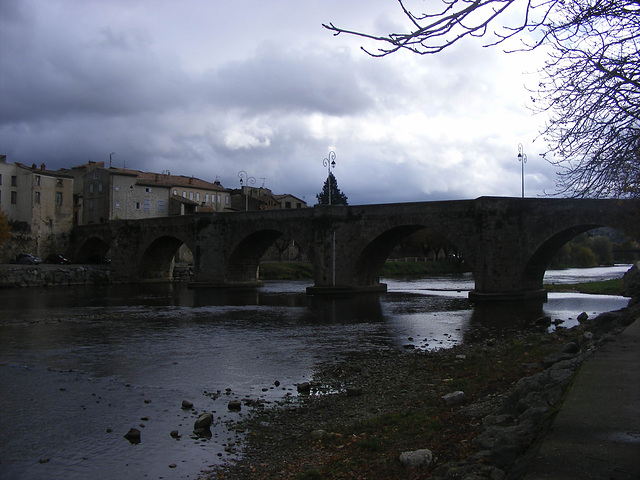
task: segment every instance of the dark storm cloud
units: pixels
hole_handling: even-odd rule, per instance
[[[26,28],[12,28],[14,37],[3,49],[0,77],[3,93],[0,105],[0,122],[7,123],[44,120],[72,116],[103,116],[126,115],[149,111],[158,111],[184,103],[184,93],[188,88],[187,79],[159,58],[138,38],[132,38],[132,33],[117,33],[108,29],[96,33],[92,39],[53,39],[49,42],[33,42],[31,35],[43,35]]]
[[[252,59],[227,64],[205,76],[203,90],[208,91],[208,98],[216,104],[229,108],[239,108],[251,111],[310,111],[335,115],[355,114],[372,106],[374,100],[367,94],[365,86],[355,67],[355,61],[348,55],[336,55],[320,49],[308,49],[281,51],[269,46],[263,46]]]

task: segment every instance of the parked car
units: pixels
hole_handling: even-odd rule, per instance
[[[45,263],[52,264],[69,264],[72,262],[65,257],[59,254],[50,254],[45,258]]]
[[[42,263],[42,259],[38,256],[35,256],[31,254],[17,254],[12,263],[27,265],[33,265]]]

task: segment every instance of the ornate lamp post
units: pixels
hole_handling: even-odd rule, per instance
[[[256,183],[256,179],[248,175],[246,171],[239,171],[238,174],[241,190],[243,190],[246,183],[247,190],[245,192],[245,211],[248,211],[248,189],[250,184],[252,185]]]
[[[336,163],[335,161],[336,155],[334,151],[330,151],[327,158],[323,159],[323,166],[327,167],[328,171],[327,184],[328,182],[328,204],[331,205],[331,171],[332,168],[335,168]],[[335,245],[336,237],[335,230],[333,230],[332,235],[332,286],[336,287],[335,286],[336,269],[335,265],[336,261],[336,252]]]
[[[331,183],[330,179],[331,173],[331,169],[335,167],[336,163],[335,162],[336,155],[335,152],[331,151],[328,156],[328,158],[323,159],[323,166],[327,167],[328,171],[328,175],[327,179],[328,183],[328,204],[331,205]]]
[[[524,198],[525,194],[524,168],[524,165],[527,161],[527,155],[524,153],[522,144],[518,144],[518,161],[521,162],[521,167],[522,189],[522,198]]]

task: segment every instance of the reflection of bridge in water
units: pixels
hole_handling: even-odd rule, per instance
[[[602,226],[611,227],[628,236],[638,235],[640,204],[634,200],[592,199],[534,199],[482,197],[470,200],[351,206],[333,206],[319,205],[306,209],[220,213],[206,213],[176,217],[162,217],[145,220],[118,220],[103,224],[75,227],[72,237],[73,260],[79,262],[99,252],[108,254],[114,267],[125,281],[170,280],[174,257],[181,246],[186,245],[194,255],[194,286],[212,286],[229,287],[258,285],[257,273],[260,260],[269,247],[280,237],[293,239],[314,266],[314,286],[309,288],[309,293],[343,293],[387,290],[379,281],[380,273],[390,252],[405,237],[426,227],[437,232],[455,244],[473,272],[476,287],[469,295],[475,299],[507,299],[544,298],[543,278],[548,262],[561,246],[583,232]]]

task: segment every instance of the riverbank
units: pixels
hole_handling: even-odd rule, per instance
[[[510,337],[486,339],[475,345],[465,345],[433,352],[420,352],[408,348],[404,352],[386,351],[354,356],[343,362],[326,364],[321,367],[310,384],[302,387],[299,395],[272,408],[255,411],[251,417],[230,427],[246,434],[241,459],[210,472],[209,479],[312,479],[479,478],[515,478],[526,469],[528,455],[555,416],[580,364],[603,344],[640,316],[640,306],[587,319],[582,316],[582,324],[572,329],[557,328],[551,333],[540,327]],[[422,456],[425,463],[414,466],[401,461],[402,452],[415,452],[414,458]]]
[[[59,286],[100,285],[106,285],[118,282],[117,274],[107,266],[101,265],[53,265],[49,264],[27,265],[0,264],[0,288]]]

